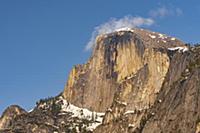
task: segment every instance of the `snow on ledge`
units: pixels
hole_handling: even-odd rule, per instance
[[[34,110],[34,108],[30,110],[27,112],[30,113]]]
[[[104,113],[91,111],[85,108],[80,108],[70,103],[66,100],[61,97],[60,96],[60,100],[64,101],[63,102],[62,109],[63,112],[68,112],[72,113],[72,117],[77,117],[81,119],[94,120],[96,121],[92,123],[87,128],[87,129],[92,130],[94,130],[97,126],[101,125],[103,120],[103,116],[106,114]]]
[[[179,50],[177,51],[181,52],[185,52],[189,50],[187,47],[174,47],[172,48],[168,48],[168,50],[173,51]]]
[[[173,41],[175,41],[177,39],[173,37],[173,38],[170,39]]]
[[[122,31],[128,31],[133,32],[135,31],[131,28],[127,27],[124,27],[116,30],[117,32]]]
[[[153,40],[154,39],[157,37],[154,35],[149,34],[149,38],[150,36]]]
[[[136,112],[132,110],[129,110],[124,113],[125,115],[128,114],[134,114]]]

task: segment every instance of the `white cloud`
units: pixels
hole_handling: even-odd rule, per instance
[[[149,14],[150,16],[154,18],[158,17],[162,18],[168,16],[179,16],[183,14],[183,11],[179,8],[168,8],[164,6],[160,7],[156,9],[150,11]]]
[[[173,8],[175,7],[168,8],[165,6],[161,6],[163,7],[158,7],[157,9],[151,10],[149,12],[149,18],[144,18],[139,16],[135,17],[131,16],[126,16],[120,19],[113,18],[109,20],[109,21],[102,24],[94,28],[94,30],[88,43],[85,47],[86,52],[87,51],[93,48],[95,44],[96,35],[97,36],[101,34],[105,34],[113,32],[119,29],[127,27],[125,28],[131,28],[145,26],[150,26],[154,24],[156,18],[161,18],[169,16],[179,16],[183,14],[183,11],[179,8]]]
[[[90,39],[90,40],[86,46],[85,49],[87,51],[91,49],[92,49],[95,44],[95,39],[97,35],[101,34],[105,34],[113,32],[117,30],[118,29],[124,28],[126,27],[131,28],[145,26],[152,26],[150,25],[154,24],[154,20],[151,18],[136,17],[130,16],[126,16],[120,19],[113,18],[111,19],[107,22],[96,27],[95,28]]]

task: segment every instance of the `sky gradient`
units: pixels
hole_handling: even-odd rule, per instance
[[[76,0],[34,0],[30,1],[24,0],[1,0],[0,3],[0,115],[7,106],[14,104],[17,104],[28,110],[34,107],[36,101],[40,99],[59,94],[63,90],[69,73],[73,65],[80,64],[86,62],[90,55],[90,51],[86,51],[84,50],[91,37],[94,28],[107,22],[112,18],[120,19],[127,15],[135,17],[148,18],[152,19],[154,23],[148,26],[142,26],[142,27],[177,37],[186,42],[199,43],[200,41],[200,32],[199,28],[200,18],[200,1],[196,0],[185,1],[181,0],[156,0],[152,1],[142,0],[103,0],[99,1],[89,0],[80,1]]]

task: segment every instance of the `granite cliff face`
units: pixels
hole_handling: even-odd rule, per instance
[[[178,133],[176,132],[185,133],[200,133],[199,126],[199,88],[200,90],[199,82],[200,76],[199,78],[200,58],[199,54],[200,52],[200,47],[195,47],[184,53],[180,51],[169,53],[170,57],[170,64],[169,69],[166,76],[161,88],[155,99],[155,103],[147,108],[143,108],[137,109],[130,111],[126,111],[127,106],[120,106],[115,102],[113,103],[112,108],[108,110],[104,118],[104,124],[99,127],[94,131],[98,133],[103,131],[115,133],[125,132],[144,133],[160,133],[164,132],[169,133]]]
[[[146,31],[139,29],[134,29],[126,31],[120,31],[109,34],[103,35],[98,36],[96,40],[96,44],[94,48],[93,54],[87,63],[83,65],[78,65],[74,67],[69,77],[67,84],[63,93],[64,97],[72,103],[78,106],[85,107],[97,111],[104,111],[110,106],[113,101],[114,95],[119,87],[127,88],[123,95],[124,99],[129,98],[131,102],[131,100],[139,103],[140,101],[145,99],[146,105],[150,103],[153,104],[155,98],[153,92],[157,93],[160,89],[165,76],[168,70],[169,64],[169,57],[166,49],[171,47],[184,46],[182,42],[176,39],[166,36],[162,34]],[[125,82],[134,77],[141,69],[146,69],[143,76],[147,79],[143,79],[143,86],[138,83],[138,87],[142,88],[140,92],[135,93],[136,97],[131,97],[129,92],[133,85],[125,85]],[[140,106],[133,103],[129,103],[131,108],[136,108],[131,105]],[[136,98],[137,96],[142,98]],[[147,93],[152,93],[147,95]],[[138,79],[137,82],[140,82]],[[145,93],[145,95],[141,94]]]
[[[7,115],[11,113],[4,113],[0,119],[0,132],[20,132],[47,133],[51,132],[66,133],[74,132],[115,133],[155,133],[170,132],[175,133],[179,132],[184,133],[196,133],[200,132],[200,106],[199,93],[200,88],[199,84],[200,74],[200,47],[188,47],[181,41],[175,38],[163,34],[135,28],[136,29],[122,29],[109,34],[99,35],[96,39],[92,55],[86,64],[80,65],[76,65],[71,72],[64,90],[60,95],[53,98],[45,99],[39,101],[36,106],[31,112],[17,111],[11,115]]]

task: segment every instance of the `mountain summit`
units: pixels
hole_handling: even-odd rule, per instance
[[[132,29],[124,28],[109,34],[105,34],[97,36],[96,43],[94,46],[93,54],[87,63],[82,65],[78,65],[74,67],[69,76],[67,84],[63,93],[64,97],[72,103],[78,106],[88,108],[92,110],[99,111],[104,111],[110,106],[113,101],[114,95],[120,86],[140,72],[141,70],[146,69],[144,74],[141,74],[147,78],[142,80],[145,84],[144,88],[149,89],[152,91],[159,91],[168,70],[170,64],[170,60],[168,54],[170,48],[179,48],[187,49],[183,42],[179,41],[178,39],[161,34],[141,29]],[[148,98],[144,97],[149,105]],[[141,89],[142,91],[146,91],[145,89]],[[139,97],[142,95],[136,95]]]
[[[199,81],[200,77],[200,47],[194,47],[186,46],[185,43],[176,38],[159,33],[137,28],[123,28],[111,33],[97,36],[96,41],[94,45],[92,54],[87,63],[81,65],[77,65],[72,69],[65,87],[64,91],[56,97],[49,98],[38,101],[35,108],[31,111],[27,112],[17,106],[9,107],[3,114],[0,119],[0,132],[5,133],[77,133],[92,133],[149,133],[178,133],[196,133],[200,132],[200,97],[199,93],[200,89]]]

